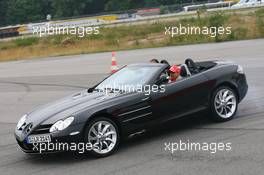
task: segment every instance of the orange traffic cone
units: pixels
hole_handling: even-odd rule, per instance
[[[116,59],[116,52],[113,51],[112,54],[111,68],[111,74],[115,73],[118,69]]]

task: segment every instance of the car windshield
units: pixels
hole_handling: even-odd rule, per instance
[[[127,91],[127,89],[135,89],[136,87],[143,86],[147,83],[159,68],[160,67],[152,66],[145,67],[141,66],[142,67],[127,66],[129,67],[125,67],[112,75],[99,84],[95,89],[98,90],[102,90],[109,89],[116,90]]]

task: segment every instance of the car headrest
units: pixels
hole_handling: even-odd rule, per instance
[[[187,77],[188,75],[186,68],[184,65],[181,65],[181,69],[180,74],[181,77]]]

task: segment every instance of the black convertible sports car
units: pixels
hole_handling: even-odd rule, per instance
[[[37,108],[23,116],[19,121],[15,130],[15,136],[18,143],[22,150],[27,153],[40,153],[33,147],[38,143],[90,143],[98,146],[94,146],[88,152],[101,157],[109,155],[117,149],[121,139],[143,131],[149,127],[158,124],[194,113],[202,110],[209,109],[212,119],[223,122],[232,119],[236,112],[238,105],[247,93],[248,87],[245,75],[241,66],[230,62],[216,61],[195,62],[191,59],[187,59],[184,64],[181,64],[181,78],[175,82],[169,83],[166,77],[168,72],[168,65],[162,64],[145,63],[128,65],[111,75],[95,86],[86,90]]]

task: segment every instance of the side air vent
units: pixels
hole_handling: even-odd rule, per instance
[[[37,127],[37,128],[33,130],[31,134],[42,134],[49,133],[49,130],[52,125],[53,124],[47,124],[45,125],[41,125]]]

